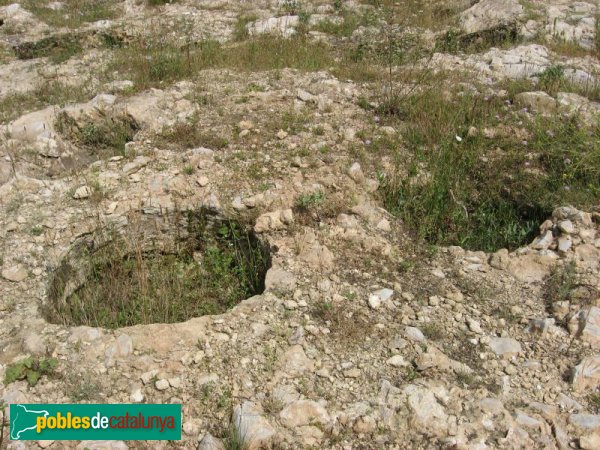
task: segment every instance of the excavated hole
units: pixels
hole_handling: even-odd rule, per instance
[[[70,325],[83,325],[115,328],[140,324],[182,322],[194,317],[223,313],[245,299],[263,292],[265,275],[271,263],[268,246],[261,242],[253,232],[248,231],[238,222],[222,217],[215,211],[203,209],[198,211],[178,213],[168,216],[144,216],[136,213],[130,217],[128,225],[111,229],[103,229],[77,242],[63,260],[51,278],[45,315],[49,322]]]

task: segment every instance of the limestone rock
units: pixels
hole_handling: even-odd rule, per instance
[[[394,367],[405,367],[410,365],[410,363],[405,360],[402,355],[396,355],[394,356],[393,356],[387,360],[387,364],[388,364]]]
[[[301,345],[294,345],[287,350],[282,356],[279,361],[279,367],[287,373],[297,375],[308,371],[309,372],[314,369],[314,364],[306,355]]]
[[[408,406],[412,414],[410,420],[413,426],[421,428],[440,435],[444,433],[447,429],[447,415],[442,405],[439,404],[433,391],[426,387],[414,385],[408,385],[403,390],[407,397]]]
[[[423,333],[419,328],[408,326],[410,327],[406,327],[405,332],[405,337],[410,340],[418,342],[425,342],[426,338]]]
[[[257,218],[254,230],[258,233],[285,229],[286,227],[294,222],[293,213],[291,209],[279,210],[261,215]]]
[[[580,392],[588,390],[593,390],[600,386],[600,355],[595,355],[597,356],[586,357],[573,369],[572,382],[574,390]]]
[[[291,428],[307,425],[313,423],[318,423],[322,425],[326,425],[330,421],[330,417],[326,409],[317,402],[309,400],[299,400],[292,403],[282,410],[279,416],[281,421],[286,427]]]
[[[130,175],[135,173],[139,171],[140,169],[144,167],[150,162],[150,158],[143,156],[138,156],[131,162],[124,165],[122,170],[126,175]]]
[[[77,188],[74,193],[73,196],[74,199],[86,199],[90,197],[92,193],[92,188],[89,186],[85,185]]]
[[[597,348],[600,348],[600,307],[592,306],[583,314],[580,320],[581,326],[579,333],[582,340],[588,342]]]
[[[245,401],[241,405],[237,405],[234,409],[233,414],[233,423],[237,434],[240,441],[244,442],[244,448],[251,450],[256,450],[269,447],[276,435],[276,431],[266,419],[261,414],[261,412],[257,405],[249,401]]]
[[[363,172],[359,163],[356,162],[352,164],[352,165],[348,170],[348,175],[351,179],[357,183],[362,183],[364,180],[364,176]]]
[[[462,30],[466,33],[472,33],[487,30],[514,23],[523,12],[523,8],[517,0],[482,0],[460,14],[460,23]]]
[[[13,266],[2,270],[2,277],[7,280],[13,282],[20,282],[26,279],[28,274],[26,269],[22,265],[18,264],[18,265]]]
[[[131,337],[125,334],[121,334],[112,344],[108,346],[105,352],[105,365],[108,367],[114,366],[116,360],[126,358],[132,354],[133,350],[133,343]]]
[[[511,258],[508,264],[507,269],[517,280],[525,282],[538,282],[542,281],[550,274],[551,268],[554,262],[554,259],[548,256],[543,256],[532,254],[527,254],[525,255],[520,255],[515,258]]]
[[[489,341],[489,346],[494,353],[499,356],[505,359],[508,359],[520,353],[522,349],[520,343],[514,339],[510,338],[496,337],[492,337]]]
[[[25,337],[23,340],[23,349],[24,351],[33,355],[45,355],[47,352],[47,346],[43,339],[38,333],[30,332]]]
[[[209,433],[206,433],[200,441],[197,450],[226,450],[225,446],[221,440],[215,437]]]
[[[582,431],[600,431],[600,415],[589,414],[581,413],[571,414],[569,417],[569,422],[578,429]]]
[[[286,15],[288,16],[274,17],[264,20],[259,20],[247,25],[248,32],[252,35],[268,33],[278,33],[286,37],[287,37],[295,33],[294,27],[298,25],[300,18],[296,15]]]
[[[288,292],[294,290],[297,284],[297,280],[295,275],[282,269],[272,268],[266,273],[265,286],[266,289],[274,290],[280,292]]]

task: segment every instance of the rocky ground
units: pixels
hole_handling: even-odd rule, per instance
[[[401,219],[387,210],[380,190],[392,173],[407,178],[409,154],[403,140],[410,123],[386,119],[380,107],[392,90],[409,93],[422,88],[420,74],[444,74],[440,97],[456,84],[500,100],[522,123],[537,117],[574,117],[580,127],[598,127],[600,71],[597,4],[592,2],[503,0],[414,2],[181,0],[171,3],[124,0],[10,3],[0,0],[0,277],[0,375],[24,358],[56,358],[58,367],[31,385],[26,380],[4,381],[1,392],[4,403],[126,402],[183,404],[183,440],[179,442],[8,442],[8,448],[196,448],[200,449],[317,448],[347,449],[412,448],[600,448],[600,201],[583,206],[556,203],[531,243],[491,252],[426,243]],[[221,315],[198,317],[182,323],[139,325],[116,329],[48,322],[49,286],[74,247],[110,227],[129,229],[141,221],[160,224],[162,234],[175,233],[166,217],[203,206],[248,224],[271,248],[272,266],[266,276],[266,290]],[[354,63],[347,52],[413,39],[407,58]],[[492,144],[498,135],[519,131],[499,124],[451,136],[458,141],[480,135]],[[600,158],[587,161],[593,173],[599,170]],[[389,148],[374,149],[378,142],[391,142]]]

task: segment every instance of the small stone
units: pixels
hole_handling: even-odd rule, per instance
[[[558,240],[558,251],[562,253],[566,253],[567,252],[571,249],[572,245],[572,238],[569,236],[560,236]]]
[[[407,326],[405,329],[405,337],[410,340],[418,342],[425,342],[426,338],[423,333],[419,328]]]
[[[197,351],[199,352],[196,352],[193,358],[193,362],[196,364],[198,364],[203,360],[205,356],[205,352],[201,350]]]
[[[105,352],[105,363],[106,367],[111,367],[115,365],[115,360],[120,359],[124,359],[128,357],[133,351],[133,343],[131,337],[125,334],[121,334],[112,344],[108,346]]]
[[[580,364],[573,369],[572,379],[573,389],[577,392],[581,392],[587,390],[594,390],[600,386],[600,355],[594,355],[596,356],[587,357],[582,360]]]
[[[368,301],[369,306],[373,309],[377,309],[381,306],[383,302],[386,302],[390,300],[394,294],[393,290],[385,288],[386,289],[381,289],[374,292],[369,296]]]
[[[368,299],[368,304],[371,309],[377,309],[380,307],[382,302],[380,297],[374,294],[371,294]]]
[[[361,167],[359,163],[355,161],[352,165],[348,170],[348,175],[351,179],[357,183],[362,183],[364,180],[364,175]]]
[[[47,346],[40,335],[33,332],[29,332],[23,340],[23,350],[27,353],[34,355],[44,355],[47,351]]]
[[[388,364],[394,367],[405,367],[409,365],[409,363],[400,355],[397,355],[393,356],[387,360],[387,364]]]
[[[2,277],[7,280],[13,282],[20,282],[26,279],[28,274],[26,269],[21,265],[18,265],[2,270]]]
[[[86,199],[90,197],[92,193],[92,188],[86,185],[85,185],[77,188],[74,193],[73,196],[74,199]]]
[[[519,342],[511,338],[505,338],[491,337],[488,344],[494,353],[499,356],[505,359],[508,359],[516,355],[522,351],[521,346]]]
[[[141,403],[144,399],[144,395],[141,389],[142,388],[136,388],[130,395],[130,401],[134,403]]]
[[[363,416],[358,418],[354,424],[353,429],[356,433],[361,433],[366,434],[371,433],[376,430],[377,424],[375,419],[369,416]]]
[[[536,333],[541,335],[545,335],[549,328],[554,325],[556,319],[550,318],[543,319],[530,319],[527,331],[531,333]]]
[[[600,415],[587,414],[583,413],[576,414],[571,414],[569,417],[569,422],[576,427],[581,430],[586,430],[593,431],[600,430]]]
[[[297,375],[306,372],[310,372],[314,370],[314,364],[311,359],[307,357],[301,345],[292,345],[282,356],[279,361],[279,367],[287,373]]]
[[[173,378],[169,378],[168,381],[170,386],[174,388],[179,388],[181,385],[181,379],[177,377]]]
[[[225,446],[221,440],[213,436],[209,433],[206,433],[201,440],[198,445],[197,450],[226,450]]]
[[[582,340],[591,344],[596,347],[600,347],[600,307],[593,306],[583,313],[580,319],[581,330],[579,330],[579,334]]]
[[[283,130],[280,130],[276,135],[279,140],[284,140],[288,135],[288,133]]]
[[[532,248],[540,250],[544,250],[549,248],[553,244],[554,239],[552,231],[549,230],[544,233],[536,238],[531,245]]]
[[[145,166],[150,162],[150,158],[141,156],[135,158],[132,162],[125,164],[122,169],[125,174],[130,175],[135,173]]]
[[[234,408],[232,420],[239,440],[244,443],[243,448],[250,450],[256,450],[264,448],[270,448],[272,441],[276,435],[276,431],[267,420],[262,415],[257,405],[249,401],[246,401]]]
[[[475,333],[479,334],[483,333],[480,323],[475,320],[471,318],[467,319],[467,324],[470,330]]]
[[[391,226],[389,220],[388,220],[384,218],[377,223],[376,228],[382,231],[387,232],[391,231]]]
[[[563,220],[558,223],[558,226],[560,230],[560,231],[566,234],[572,234],[575,232],[575,228],[571,220]]]
[[[239,130],[250,130],[255,127],[254,126],[253,122],[247,120],[243,120],[238,123]]]
[[[295,289],[297,283],[297,279],[295,275],[282,269],[276,268],[271,268],[267,272],[265,280],[265,288],[269,290],[273,290],[282,293],[291,291]]]
[[[515,421],[521,426],[527,428],[539,428],[543,425],[540,421],[526,414],[521,411],[517,411]]]
[[[196,179],[197,184],[201,187],[204,187],[208,185],[209,184],[209,180],[208,177],[204,176],[201,176]]]
[[[149,384],[157,374],[158,370],[157,369],[153,369],[153,370],[141,374],[140,378],[144,384],[145,385]]]
[[[297,89],[297,98],[302,101],[305,102],[315,102],[315,97],[311,94],[301,89]]]
[[[358,378],[361,376],[361,372],[360,369],[356,368],[351,368],[351,369],[344,371],[344,377],[347,378]]]
[[[199,431],[199,424],[197,420],[187,420],[189,421],[185,421],[182,425],[182,429],[184,433],[188,436],[197,436]]]
[[[279,416],[284,426],[291,428],[307,425],[313,423],[317,423],[325,425],[331,420],[326,409],[317,402],[309,400],[297,400],[282,410]]]
[[[162,391],[163,391],[169,388],[170,386],[169,381],[165,379],[160,379],[155,382],[155,386],[157,390]]]

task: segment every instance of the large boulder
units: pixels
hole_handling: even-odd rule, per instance
[[[486,30],[497,28],[515,23],[523,12],[523,8],[517,0],[483,0],[463,12],[460,16],[460,25],[462,30],[466,33],[474,33]]]

